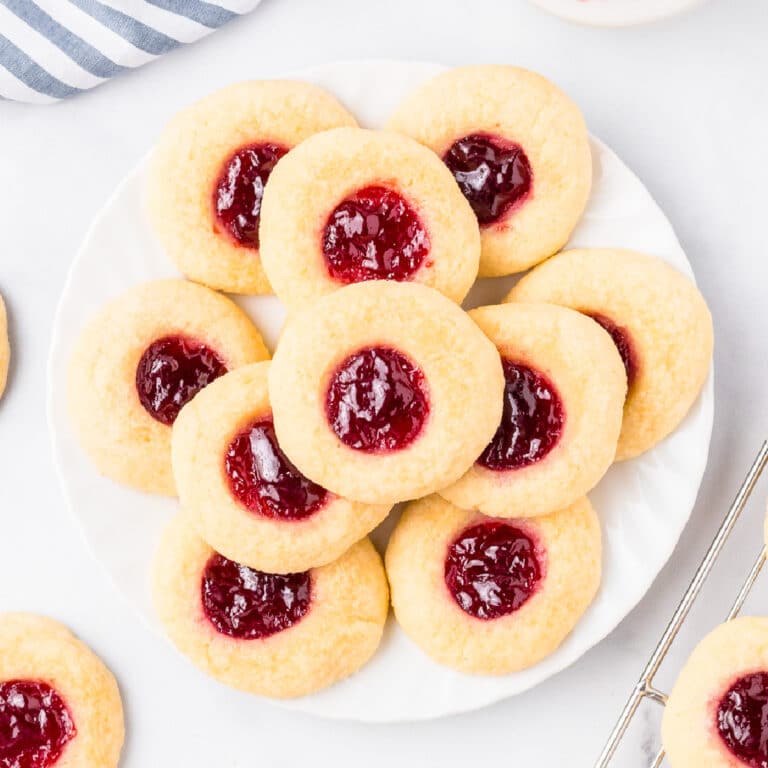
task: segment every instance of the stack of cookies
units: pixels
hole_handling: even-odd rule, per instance
[[[147,206],[159,241],[186,278],[139,285],[109,305],[84,329],[72,359],[68,385],[72,420],[83,447],[102,474],[147,492],[179,495],[179,511],[158,547],[153,581],[156,609],[171,639],[195,664],[228,685],[274,698],[306,695],[350,675],[374,656],[391,604],[403,630],[435,661],[466,673],[505,674],[531,666],[558,648],[589,606],[601,584],[601,528],[587,495],[614,462],[639,456],[675,430],[699,394],[711,366],[712,324],[704,299],[689,280],[654,256],[608,248],[561,251],[581,217],[590,194],[592,162],[586,126],[577,107],[544,77],[509,66],[477,66],[449,71],[424,84],[401,104],[383,131],[364,130],[333,96],[311,85],[290,81],[240,83],[204,99],[170,122],[153,155]],[[252,320],[221,292],[263,294],[274,291],[289,313],[272,360]],[[501,304],[465,311],[460,306],[478,276],[493,277],[528,271]],[[408,501],[382,559],[367,537],[399,503]]]

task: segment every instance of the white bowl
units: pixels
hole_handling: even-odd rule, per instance
[[[567,20],[588,25],[610,27],[629,26],[657,21],[680,13],[700,4],[704,0],[530,0],[535,4],[547,11]]]

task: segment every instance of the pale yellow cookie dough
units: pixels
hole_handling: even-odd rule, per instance
[[[567,241],[585,209],[591,188],[592,162],[586,125],[579,109],[562,91],[541,75],[516,67],[500,65],[477,65],[456,68],[439,75],[416,88],[398,107],[387,124],[388,129],[408,134],[443,157],[457,140],[476,134],[495,135],[519,144],[526,154],[533,172],[533,188],[530,197],[507,216],[482,228],[481,276],[497,276],[523,271],[558,251]]]
[[[124,739],[124,725],[122,704],[117,684],[112,674],[95,654],[62,625],[48,618],[26,613],[0,613],[0,682],[25,680],[45,682],[56,691],[71,715],[76,731],[75,735],[65,746],[55,766],[61,768],[117,768]]]
[[[292,317],[284,331],[269,372],[269,391],[278,439],[286,454],[304,475],[341,496],[373,504],[389,504],[426,495],[454,482],[470,467],[494,433],[501,417],[504,380],[498,351],[464,311],[435,290],[417,283],[374,281],[349,285],[324,297]],[[328,384],[338,365],[354,352],[373,346],[390,347],[405,355],[422,370],[428,395],[429,413],[420,435],[404,449],[382,453],[368,453],[348,447],[336,436],[326,417],[325,406]]]
[[[235,84],[207,96],[176,115],[165,128],[152,155],[147,200],[147,210],[159,240],[172,260],[186,277],[216,288],[237,293],[270,293],[270,287],[262,268],[258,250],[240,246],[216,231],[213,213],[213,190],[224,163],[241,146],[258,143],[271,143],[290,149],[314,133],[340,126],[355,126],[356,120],[332,95],[317,86],[295,81],[249,81]]]
[[[410,138],[392,133],[354,128],[341,128],[312,136],[282,160],[271,175],[264,194],[260,234],[262,262],[275,293],[292,311],[344,284],[330,275],[323,251],[323,232],[332,211],[347,198],[367,186],[384,186],[400,194],[416,213],[427,232],[429,253],[411,279],[433,287],[457,303],[463,300],[477,276],[480,251],[480,236],[475,216],[445,165],[429,150]]]
[[[249,640],[235,639],[217,631],[205,615],[201,598],[201,577],[206,564],[215,553],[188,525],[182,516],[176,516],[163,535],[155,559],[153,578],[153,593],[156,610],[172,642],[198,668],[226,685],[251,693],[274,698],[291,698],[313,693],[353,674],[371,658],[380,643],[388,610],[388,586],[380,557],[368,539],[361,540],[336,561],[311,571],[312,599],[308,613],[291,627],[265,638]]]
[[[306,518],[281,520],[250,511],[231,492],[228,477],[223,469],[226,454],[232,439],[254,422],[272,419],[267,389],[268,361],[241,368],[222,377],[208,386],[182,410],[172,429],[172,462],[183,513],[205,541],[226,557],[259,570],[275,573],[292,573],[327,564],[341,556],[352,544],[364,537],[386,517],[390,507],[368,505],[347,500],[332,494],[318,511]]]
[[[2,397],[6,386],[10,360],[10,348],[7,324],[7,316],[5,304],[0,294],[0,397]]]
[[[622,421],[623,406],[626,393],[626,376],[621,358],[610,336],[592,320],[572,310],[548,304],[508,304],[478,308],[468,314],[495,344],[504,359],[523,364],[544,375],[554,385],[564,411],[563,432],[552,450],[534,464],[498,472],[476,462],[458,482],[440,491],[441,495],[459,507],[478,510],[484,514],[507,518],[527,517],[545,514],[572,504],[595,486],[613,462]]]
[[[171,428],[152,417],[141,404],[136,390],[136,372],[141,356],[152,342],[166,336],[180,335],[194,338],[216,351],[229,370],[268,358],[269,354],[258,331],[245,313],[226,297],[197,284],[181,280],[161,280],[135,286],[105,306],[82,330],[71,356],[68,374],[67,391],[70,419],[81,446],[102,475],[145,491],[173,495],[176,491],[171,469]]]
[[[745,765],[729,749],[717,730],[717,709],[720,701],[728,690],[740,677],[756,672],[768,672],[768,618],[741,617],[719,626],[699,643],[683,668],[672,690],[665,708],[662,726],[662,739],[671,768],[738,768]]]
[[[409,504],[390,539],[385,558],[395,615],[402,628],[423,651],[437,662],[462,672],[493,675],[507,674],[530,667],[555,651],[575,626],[592,601],[599,587],[601,576],[601,534],[599,520],[585,497],[570,507],[550,515],[507,522],[536,540],[543,552],[539,559],[544,571],[538,590],[513,613],[489,620],[479,619],[461,610],[445,583],[445,559],[450,545],[468,527],[491,520],[474,511],[464,511],[435,495]]]
[[[629,459],[650,449],[676,429],[691,408],[706,381],[711,365],[713,345],[712,319],[705,301],[693,282],[659,258],[631,251],[605,248],[571,250],[560,253],[525,276],[506,297],[507,301],[556,303],[589,314],[600,314],[628,332],[636,354],[637,372],[630,385],[624,411],[624,419],[616,456],[617,460]]]

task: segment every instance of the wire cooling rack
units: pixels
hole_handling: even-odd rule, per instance
[[[654,687],[653,679],[684,622],[693,604],[742,511],[768,461],[768,440],[762,445],[749,470],[708,550],[631,693],[594,768],[608,768],[629,726],[641,703],[647,699],[664,706],[667,701],[667,695]],[[726,618],[728,622],[738,615],[766,561],[766,546],[759,553],[736,598]],[[650,768],[660,768],[666,754],[662,748],[657,755]]]

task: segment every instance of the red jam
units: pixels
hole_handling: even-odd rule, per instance
[[[205,345],[190,338],[179,336],[169,336],[154,341],[142,354],[136,372],[136,387],[141,404],[152,417],[163,424],[172,425],[182,407],[207,385],[227,372],[227,368],[216,352]]]
[[[265,638],[287,629],[300,621],[309,610],[311,599],[311,578],[309,572],[290,574],[274,574],[257,571],[232,561],[218,554],[214,554],[207,563],[203,574],[201,587],[203,609],[208,619],[218,632],[237,639],[247,640]]]
[[[69,741],[75,737],[77,732],[74,722],[64,702],[57,692],[45,682],[28,680],[0,681],[0,768],[47,768],[54,765]]]
[[[343,361],[332,375],[326,395],[326,416],[333,430],[342,442],[351,448],[371,453],[393,451],[405,448],[417,438],[426,423],[429,411],[426,383],[420,369],[406,356],[394,349],[383,347],[373,347],[360,350]]]
[[[279,145],[267,143],[242,146],[225,162],[215,183],[213,195],[213,207],[217,228],[241,246],[255,249],[259,247],[259,231],[260,214],[264,188],[268,178],[279,159],[287,153],[288,149]]]
[[[322,245],[329,273],[334,279],[345,284],[378,279],[409,281],[423,264],[429,252],[430,244],[426,230],[416,212],[402,196],[392,189],[380,186],[370,186],[359,190],[337,206],[331,214],[323,232]]]
[[[494,436],[479,458],[478,463],[491,470],[502,471],[524,467],[539,461],[549,453],[559,440],[565,423],[565,415],[561,400],[553,384],[542,374],[524,365],[503,358],[505,385],[502,420]]]
[[[718,733],[730,752],[747,767],[754,768],[768,768],[768,672],[758,672],[739,678],[729,689],[719,703],[716,716]]]
[[[309,517],[321,508],[327,501],[328,492],[302,475],[284,454],[278,444],[272,420],[269,418],[256,422],[237,435],[230,445],[225,457],[225,469],[233,495],[250,511],[270,518],[284,520],[300,520]]]
[[[533,185],[533,175],[530,163],[522,147],[499,137],[482,134],[473,134],[458,140],[452,145],[443,158],[446,165],[453,174],[463,193],[473,209],[481,225],[492,224],[523,203],[531,194]]]
[[[537,556],[535,542],[521,530],[507,523],[497,522],[486,522],[466,528],[449,547],[444,568],[445,582],[454,599],[461,609],[473,617],[484,620],[499,618],[518,610],[536,591],[542,575],[542,569]]]
[[[598,313],[586,313],[609,333],[623,361],[627,377],[628,383],[631,386],[636,377],[638,368],[637,356],[628,329],[625,327],[619,326],[606,316]]]

